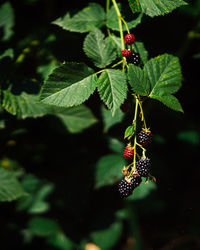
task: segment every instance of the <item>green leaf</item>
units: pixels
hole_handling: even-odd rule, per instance
[[[151,181],[148,181],[148,184],[145,184],[145,180],[143,177],[143,180],[141,184],[134,190],[132,195],[127,198],[127,200],[137,200],[146,198],[151,192],[157,189],[156,183]]]
[[[84,42],[83,49],[86,54],[93,62],[97,67],[102,68],[106,67],[114,61],[116,57],[115,49],[112,45],[108,40],[104,40],[104,34],[99,29],[95,28],[94,28],[86,37]]]
[[[107,15],[107,18],[106,23],[107,27],[111,29],[116,31],[120,31],[119,26],[118,19],[114,6],[112,6],[109,11]],[[137,16],[137,18],[131,21],[127,22],[128,28],[130,29],[134,28],[139,24],[141,23],[142,18],[143,14],[141,14]],[[126,28],[124,24],[121,26],[123,26],[123,30],[126,31]],[[118,7],[121,9],[119,5]]]
[[[91,126],[97,122],[97,120],[92,113],[91,110],[84,105],[83,104],[76,107],[68,108],[60,108],[52,107],[52,114],[54,114],[61,119],[61,120],[65,126],[66,126],[70,133],[78,133]]]
[[[106,132],[113,126],[122,121],[125,115],[124,114],[120,109],[117,109],[115,113],[114,114],[113,116],[111,112],[111,111],[106,109],[102,104],[101,111],[103,120],[104,128],[104,132]]]
[[[138,53],[139,53],[141,59],[143,64],[145,64],[148,60],[148,52],[145,48],[144,43],[140,42],[136,42],[131,46],[133,46],[133,50],[137,52]]]
[[[70,238],[66,236],[63,232],[58,231],[57,233],[51,236],[47,239],[47,243],[50,245],[55,247],[56,248],[63,250],[71,250],[75,249],[74,243],[72,242]]]
[[[124,73],[122,71],[113,69],[107,69],[103,72],[102,72],[98,80],[97,86],[101,98],[107,106],[112,111],[113,115],[118,108],[119,108],[126,98],[127,94],[127,88],[126,77]]]
[[[150,60],[145,64],[144,69],[144,74],[146,74],[147,75],[150,82],[150,88],[149,97],[158,100],[167,106],[177,111],[183,111],[180,104],[177,99],[173,96],[170,94],[176,93],[179,89],[181,86],[182,76],[181,72],[181,68],[178,57],[173,56],[168,54],[164,54],[162,55],[157,57]]]
[[[91,31],[94,27],[99,28],[103,26],[105,21],[105,12],[101,5],[96,3],[89,3],[89,5],[85,8],[80,11],[72,17],[71,18],[69,13],[67,13],[64,17],[56,19],[53,23],[63,28],[63,29],[75,32],[79,32],[82,33]]]
[[[3,30],[3,36],[2,40],[5,41],[9,40],[13,34],[14,18],[14,12],[12,7],[10,3],[9,2],[5,2],[5,3],[1,5],[0,10],[0,29],[2,26]]]
[[[3,54],[0,55],[0,59],[3,59],[5,57],[10,57],[12,60],[14,57],[14,50],[12,48],[8,48],[10,49],[5,50]]]
[[[95,188],[99,188],[103,186],[110,185],[114,184],[114,183],[120,179],[122,175],[121,173],[122,169],[126,163],[126,162],[122,156],[117,154],[110,154],[100,158],[95,167]]]
[[[113,152],[121,154],[124,150],[124,143],[123,143],[117,139],[116,138],[108,137],[108,145],[109,147]]]
[[[169,13],[173,11],[175,9],[183,5],[184,5],[188,4],[184,1],[182,0],[127,0],[129,1],[129,5],[133,13],[140,12],[145,14],[151,17],[168,14]]]
[[[177,134],[177,138],[182,141],[189,143],[193,145],[197,145],[200,144],[200,136],[198,132],[194,130],[190,130],[186,131],[181,131]]]
[[[150,90],[150,82],[147,76],[143,70],[141,68],[134,65],[129,65],[128,76],[130,85],[135,93],[143,96],[147,96],[149,94]]]
[[[134,133],[134,126],[130,125],[132,126],[128,126],[125,131],[124,138],[125,140],[127,138]]]
[[[30,219],[28,223],[28,228],[34,235],[39,236],[45,237],[50,236],[55,234],[60,230],[59,227],[59,226],[56,221],[48,218],[40,217],[35,217],[31,219]]]
[[[36,214],[43,213],[48,211],[50,207],[48,202],[45,201],[50,194],[53,190],[54,189],[54,185],[50,183],[47,183],[39,179],[33,175],[26,175],[22,181],[22,185],[24,189],[29,195],[21,197],[17,202],[17,211],[28,210],[26,211],[30,214]]]
[[[48,106],[38,103],[38,97],[40,96],[33,94],[29,94],[25,92],[22,92],[18,95],[13,94],[8,88],[7,90],[3,90],[2,106],[5,110],[13,115],[19,116],[17,117],[20,118],[24,119],[28,117],[32,117],[37,118],[35,117],[40,117],[47,114],[49,109],[48,110]]]
[[[80,104],[87,100],[94,91],[96,89],[97,77],[94,73],[92,69],[87,66],[83,63],[66,63],[60,67],[56,68],[53,72],[44,83],[40,97],[41,102],[43,103],[60,107],[66,107],[75,106]]]
[[[165,105],[173,110],[177,111],[184,112],[180,103],[176,97],[172,95],[168,94],[170,95],[156,96],[151,96],[151,98],[155,99],[161,102]]]
[[[15,176],[14,172],[12,171],[1,168],[0,169],[0,201],[3,202],[7,201],[11,201],[15,200],[24,195],[26,195],[26,194],[21,185]]]
[[[119,221],[112,223],[109,227],[92,232],[90,236],[91,236],[92,242],[103,250],[106,250],[113,249],[113,248],[119,240],[122,233],[123,229],[122,223]]]

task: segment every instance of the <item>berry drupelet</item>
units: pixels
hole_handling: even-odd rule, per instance
[[[132,34],[126,34],[124,38],[125,39],[125,43],[129,45],[132,45],[135,41],[135,36]]]
[[[129,56],[127,58],[126,56],[127,63],[131,63],[137,66],[139,65],[141,60],[140,61],[140,57],[139,53],[131,52]]]
[[[139,176],[135,176],[137,177],[133,177],[130,179],[126,178],[126,177],[122,179],[118,185],[118,189],[121,197],[125,198],[126,197],[130,196],[132,193],[135,187],[136,188],[141,182],[141,177]]]
[[[134,154],[134,147],[132,147],[130,143],[125,147],[124,151],[124,155],[123,153],[124,157],[124,158],[128,159],[132,159],[132,158]]]
[[[127,49],[124,49],[123,51],[122,49],[121,56],[126,57],[127,57],[131,54],[131,50]]]
[[[137,141],[140,145],[144,146],[148,145],[151,141],[152,139],[152,135],[150,130],[146,129],[147,130],[143,129],[142,129],[137,136]]]
[[[136,167],[138,174],[142,177],[147,177],[149,175],[151,164],[149,159],[145,158],[146,159],[140,159],[140,160],[136,162]]]

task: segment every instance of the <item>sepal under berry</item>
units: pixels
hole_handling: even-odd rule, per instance
[[[137,141],[140,145],[145,146],[146,146],[150,143],[152,139],[152,135],[150,130],[148,129],[142,129],[137,136]]]
[[[123,153],[124,157],[124,158],[128,159],[132,159],[134,154],[134,147],[131,146],[131,144],[129,144],[125,147],[124,151],[124,155]]]
[[[142,177],[147,177],[149,175],[151,164],[150,160],[147,158],[141,158],[140,160],[136,162],[136,167],[138,174]]]
[[[135,36],[132,34],[126,34],[124,38],[125,39],[125,43],[129,45],[132,45],[135,41]]]

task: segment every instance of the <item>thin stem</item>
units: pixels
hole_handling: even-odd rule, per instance
[[[128,34],[129,33],[130,35],[130,31],[126,22],[122,16],[121,19],[123,22],[126,28]]]
[[[110,0],[106,0],[106,14],[108,14],[110,5]],[[110,29],[107,27],[107,32],[109,37],[111,34]]]
[[[103,69],[99,71],[94,73],[94,75],[100,74],[101,73],[105,71],[107,69]]]
[[[111,66],[111,68],[113,68],[123,63],[123,60],[122,60],[117,63]]]
[[[144,128],[147,129],[146,123],[143,110],[141,102],[139,101],[140,110],[141,112],[142,120],[144,123]]]
[[[136,171],[136,159],[137,151],[136,153],[137,139],[135,134],[134,141],[134,147],[133,145],[134,150],[133,165],[133,169],[131,171],[131,175],[135,169]],[[135,111],[133,123],[134,129],[136,132],[137,117],[138,107],[139,101],[138,103],[138,98],[136,98]]]
[[[118,17],[118,22],[120,31],[121,45],[123,51],[125,48],[124,38],[123,34],[122,19],[121,19],[122,17],[119,9],[117,4],[115,0],[112,0],[116,13]],[[124,73],[125,68],[126,60],[124,56],[123,59],[123,63],[122,70]]]

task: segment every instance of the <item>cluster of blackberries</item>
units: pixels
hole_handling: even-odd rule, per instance
[[[148,177],[150,170],[151,164],[149,159],[145,157],[142,157],[141,159],[136,162],[136,167],[137,173],[138,175],[130,177],[125,176],[120,182],[118,186],[119,194],[120,192],[121,197],[127,197],[132,194],[133,190],[140,184],[142,180],[141,177]],[[152,135],[150,131],[148,130],[143,129],[137,136],[137,140],[140,145],[144,146],[148,145],[151,141]],[[127,159],[132,159],[134,154],[134,146],[133,148],[129,142],[124,151],[124,157]]]
[[[137,66],[139,65],[141,60],[140,61],[140,57],[139,53],[137,53],[133,51],[128,49],[124,49],[121,54],[123,57],[127,57],[126,58],[127,63],[131,63]],[[125,43],[128,45],[132,45],[135,41],[135,36],[132,34],[126,34],[124,38],[125,39]]]

